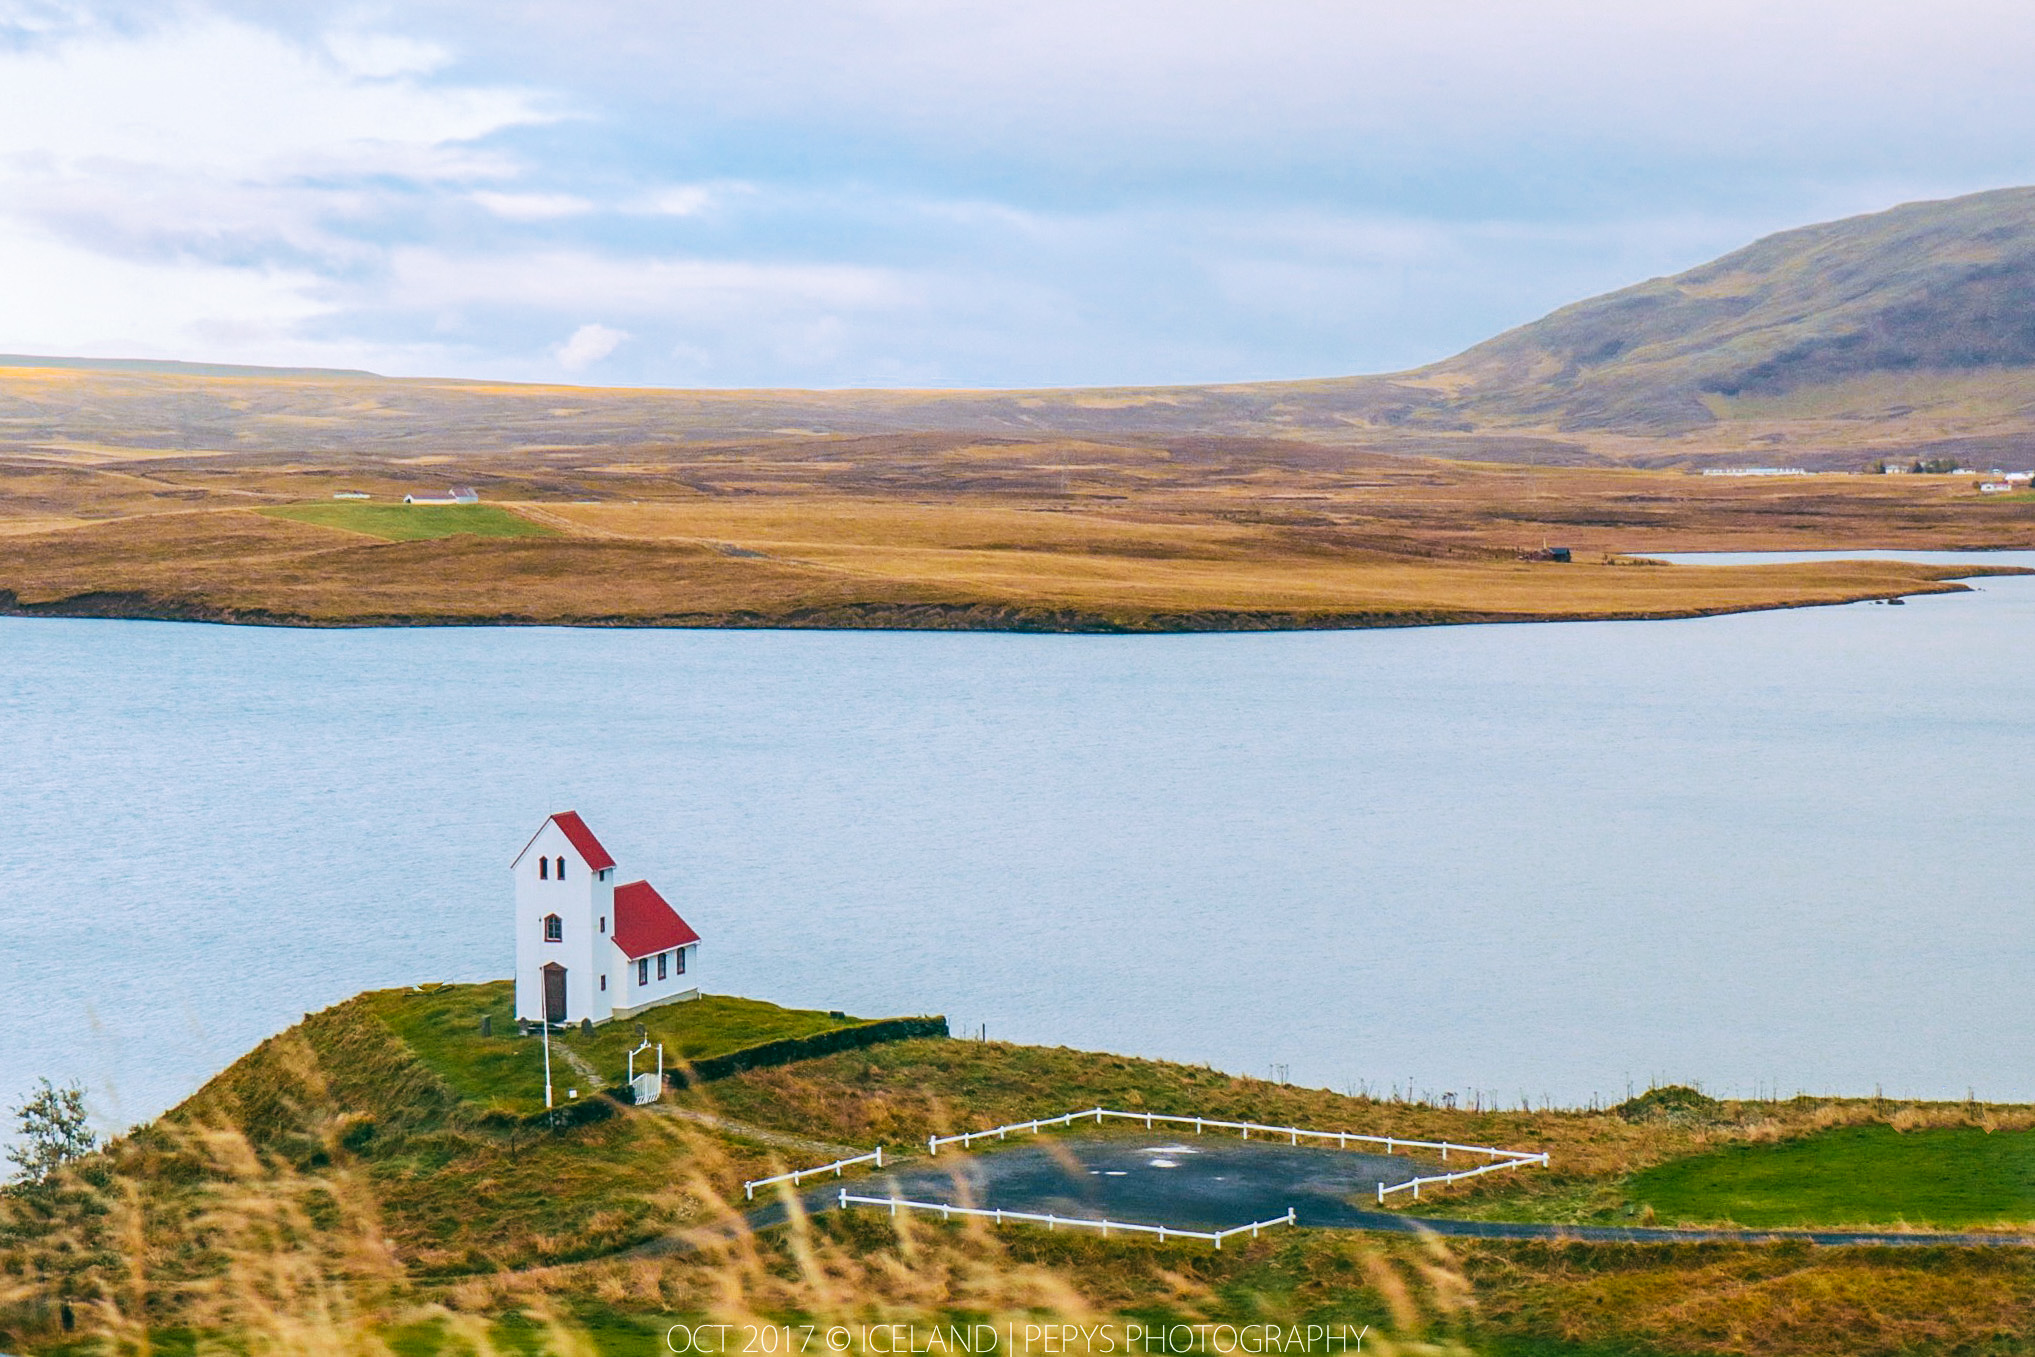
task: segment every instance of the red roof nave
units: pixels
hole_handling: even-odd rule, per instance
[[[631,960],[698,942],[700,937],[672,908],[646,880],[617,886],[614,893],[615,915],[614,942]]]

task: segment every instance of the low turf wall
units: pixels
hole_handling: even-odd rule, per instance
[[[613,1117],[617,1103],[625,1105],[630,1101],[628,1088],[616,1088],[584,1099],[575,1099],[538,1113],[526,1113],[520,1117],[512,1113],[490,1113],[485,1120],[496,1125],[521,1125],[544,1131],[566,1131]]]
[[[680,1088],[724,1078],[746,1070],[772,1067],[883,1043],[925,1037],[948,1037],[950,1028],[944,1015],[885,1019],[798,1037],[780,1039],[694,1062],[689,1068],[673,1067],[666,1070],[667,1081]]]

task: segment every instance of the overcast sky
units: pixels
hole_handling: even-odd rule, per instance
[[[1238,380],[1394,370],[1437,359],[1567,301],[1695,264],[1775,229],[1922,198],[2035,181],[2035,11],[2022,0],[1125,0],[472,0],[406,0],[402,5],[0,1],[0,351],[364,367],[387,373],[660,385],[1049,385]]]

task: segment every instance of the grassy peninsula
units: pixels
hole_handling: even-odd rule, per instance
[[[833,1213],[754,1233],[742,1225],[743,1180],[883,1142],[900,1154],[927,1134],[1097,1104],[1550,1149],[1555,1168],[1467,1187],[1421,1209],[1508,1219],[1733,1220],[1757,1209],[1773,1221],[1890,1224],[1892,1216],[2017,1231],[2031,1211],[2029,1196],[1992,1190],[2035,1169],[2035,1108],[1821,1099],[1720,1103],[1689,1090],[1661,1090],[1613,1110],[1457,1110],[1355,1097],[1113,1055],[933,1037],[891,1041],[709,1077],[640,1109],[610,1099],[633,1026],[553,1037],[553,1059],[595,1114],[549,1121],[535,1105],[539,1044],[500,1019],[504,984],[372,992],[314,1015],[255,1049],[181,1106],[44,1183],[0,1194],[0,1349],[18,1352],[655,1353],[669,1323],[1098,1319],[1369,1324],[1371,1350],[1567,1354],[2021,1352],[2035,1344],[2035,1250],[1712,1243],[1621,1245],[1439,1241],[1335,1231],[1278,1232],[1229,1250]],[[787,1039],[839,1040],[862,1020],[715,996],[644,1015],[651,1037],[697,1065]]]

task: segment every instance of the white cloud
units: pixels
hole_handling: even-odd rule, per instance
[[[666,317],[744,309],[796,307],[868,309],[895,306],[910,299],[916,287],[911,276],[885,269],[843,265],[779,263],[682,257],[633,257],[606,255],[585,249],[553,249],[481,255],[436,248],[402,248],[391,253],[387,300],[407,306],[435,308],[485,306],[510,298],[522,305],[560,313],[596,309],[611,315]]]
[[[639,203],[639,210],[653,214],[677,217],[697,216],[712,207],[725,193],[725,186],[718,188],[702,184],[665,186],[644,196]]]
[[[11,351],[72,352],[100,348],[108,339],[123,339],[169,357],[206,351],[204,327],[229,323],[241,331],[241,341],[224,345],[236,352],[263,351],[290,340],[297,325],[321,313],[323,280],[309,271],[232,267],[191,260],[136,261],[113,258],[35,233],[0,226],[0,316],[5,318],[4,342]]]
[[[357,31],[317,44],[201,13],[153,26],[75,24],[42,40],[0,49],[0,239],[7,249],[0,277],[0,348],[79,351],[122,341],[187,356],[226,353],[251,359],[331,345],[306,339],[307,329],[343,304],[344,278],[373,272],[386,253],[369,225],[413,200],[515,175],[515,162],[475,143],[497,132],[553,118],[526,91],[425,83],[415,76],[442,63],[442,50],[405,38]]]
[[[629,336],[627,332],[596,323],[580,325],[556,352],[558,364],[568,372],[578,372],[612,354]]]
[[[385,78],[409,75],[422,75],[438,70],[449,62],[451,55],[443,46],[397,35],[353,30],[336,30],[324,36],[324,48],[349,74],[369,78]]]
[[[546,221],[581,215],[594,210],[594,203],[584,198],[571,194],[521,193],[481,190],[470,195],[474,201],[496,215],[513,221]]]
[[[77,169],[100,177],[143,165],[153,172],[269,178],[337,173],[462,176],[473,171],[465,144],[507,127],[550,119],[527,93],[504,89],[427,86],[412,80],[365,79],[278,34],[219,19],[204,19],[136,36],[101,32],[41,48],[0,53],[0,160],[57,172]]]

